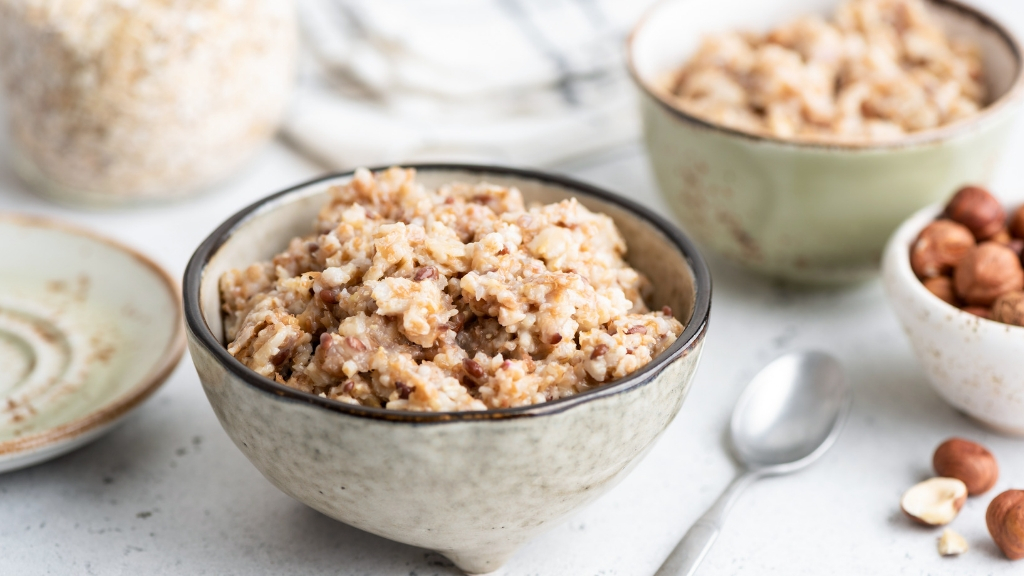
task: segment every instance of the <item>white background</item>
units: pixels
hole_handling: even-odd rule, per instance
[[[947,574],[1022,574],[1024,564],[1006,561],[991,542],[984,526],[984,510],[993,495],[1009,487],[1024,488],[1024,441],[992,436],[946,406],[930,388],[876,282],[841,291],[806,291],[754,276],[711,258],[714,281],[713,312],[704,357],[691,394],[681,412],[643,463],[617,488],[521,550],[500,575],[651,575],[692,521],[717,497],[736,471],[725,450],[725,430],[732,405],[749,378],[766,362],[786,350],[813,347],[832,352],[844,362],[855,392],[853,412],[844,434],[823,460],[798,475],[762,481],[745,494],[699,573],[708,575]],[[315,574],[424,576],[458,574],[437,554],[384,540],[330,520],[282,494],[259,475],[220,429],[187,356],[165,386],[118,429],[82,450],[34,468],[0,476],[0,574]],[[139,247],[179,277],[194,248],[221,220],[258,198],[319,174],[322,170],[275,142],[239,175],[209,195],[171,206],[104,212],[75,211],[34,196],[0,163],[0,208],[72,220]],[[961,558],[941,559],[934,548],[939,531],[913,526],[897,508],[901,491],[929,475],[933,447],[952,434],[985,442],[1001,461],[1002,477],[992,493],[971,499],[952,526],[966,537],[972,549]],[[638,199],[663,213],[642,148],[638,144],[555,169]],[[1019,126],[992,188],[1005,199],[1024,199],[1024,124]],[[977,1],[1024,36],[1024,0]],[[0,132],[0,157],[6,156],[7,138]]]

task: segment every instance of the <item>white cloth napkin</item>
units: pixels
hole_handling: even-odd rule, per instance
[[[633,92],[623,65],[624,37],[652,0],[298,0],[309,56],[295,103],[284,128],[286,137],[305,151],[336,168],[427,160],[468,160],[537,165],[551,164],[635,139],[639,130]]]

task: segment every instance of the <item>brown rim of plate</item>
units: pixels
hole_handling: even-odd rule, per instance
[[[508,408],[477,411],[422,412],[353,405],[307,393],[276,382],[253,371],[231,355],[209,327],[202,312],[199,295],[206,266],[237,229],[253,218],[270,211],[293,198],[313,194],[314,188],[352,177],[354,171],[331,174],[305,182],[257,201],[233,215],[208,236],[197,249],[187,265],[183,280],[185,321],[194,345],[202,347],[226,370],[243,382],[275,399],[309,404],[341,415],[415,424],[436,424],[453,422],[494,421],[556,414],[591,401],[627,392],[646,385],[676,360],[691,353],[705,336],[710,314],[712,283],[710,272],[696,245],[675,226],[649,209],[627,198],[570,178],[536,171],[507,167],[470,164],[412,164],[401,165],[422,172],[447,171],[486,176],[511,177],[540,182],[615,205],[635,215],[657,230],[684,256],[693,276],[694,298],[691,315],[676,341],[646,365],[625,377],[574,395],[544,403]],[[369,168],[374,172],[384,171],[385,167]]]
[[[995,19],[984,12],[955,0],[924,0],[929,3],[944,6],[961,14],[996,32],[1011,50],[1016,62],[1016,74],[1013,82],[1004,94],[979,110],[978,114],[938,127],[915,132],[897,140],[877,143],[865,142],[827,142],[773,137],[726,127],[692,115],[679,108],[668,96],[668,92],[646,82],[638,72],[634,63],[633,45],[638,35],[653,15],[665,5],[676,0],[657,0],[636,23],[625,40],[626,66],[633,81],[646,95],[657,101],[661,106],[681,119],[696,126],[753,141],[813,150],[882,151],[936,143],[956,136],[995,116],[1024,95],[1024,61],[1020,44],[1014,35]]]
[[[134,408],[159,388],[177,366],[185,350],[185,336],[179,286],[172,276],[157,263],[137,250],[118,241],[105,237],[85,228],[50,218],[13,212],[0,212],[0,222],[13,222],[19,225],[56,230],[96,240],[128,254],[155,273],[164,283],[173,302],[177,303],[174,333],[161,359],[139,383],[117,397],[113,401],[78,419],[46,430],[0,443],[0,458],[26,452],[79,436],[87,432],[112,423]]]

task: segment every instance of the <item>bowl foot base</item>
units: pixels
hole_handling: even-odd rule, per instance
[[[1024,428],[1013,427],[991,423],[977,417],[964,411],[959,412],[976,424],[997,434],[1010,437],[1024,437]]]
[[[484,551],[473,550],[469,551],[445,551],[440,553],[452,561],[457,567],[468,575],[475,576],[481,576],[494,573],[502,567],[514,553],[516,549],[506,550],[498,548]]]

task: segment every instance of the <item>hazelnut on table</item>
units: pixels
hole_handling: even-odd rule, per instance
[[[914,521],[924,525],[933,526],[946,525],[954,520],[964,505],[968,494],[966,485],[959,479],[943,477],[936,477],[919,483],[908,489],[901,498],[900,505],[904,513]]]
[[[939,476],[955,478],[961,480],[966,486],[969,495],[978,495],[986,492],[994,486],[999,476],[999,468],[994,456],[990,451],[980,444],[960,438],[950,438],[939,445],[933,456],[933,467]]]
[[[1009,490],[1002,493],[992,500],[986,512],[986,524],[991,536],[996,544],[1009,559],[1014,560],[1024,558],[1024,490]]]
[[[938,541],[938,550],[941,556],[957,556],[964,553],[968,550],[968,544],[964,537],[948,528],[943,531]]]

